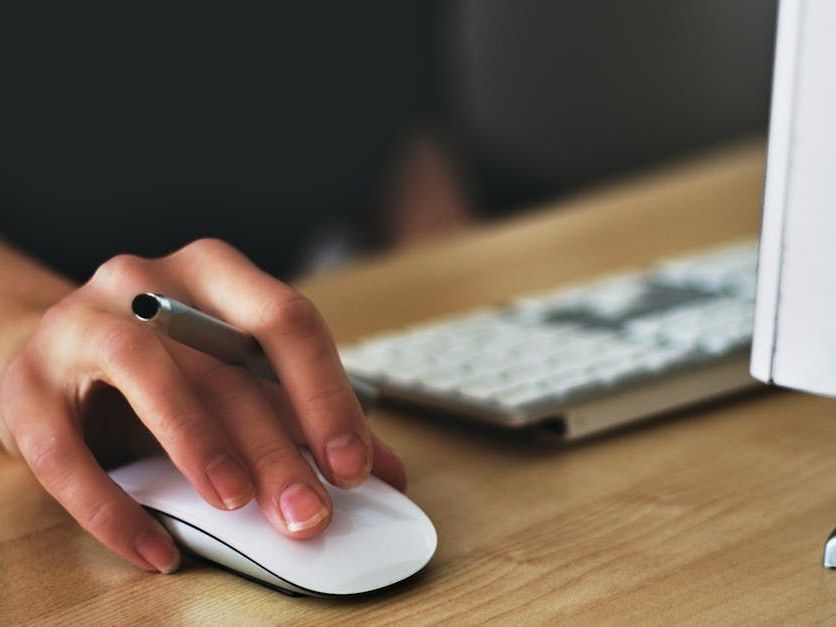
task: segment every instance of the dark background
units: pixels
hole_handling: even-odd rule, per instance
[[[200,236],[221,236],[244,250],[262,266],[285,278],[299,272],[321,238],[334,233],[359,250],[387,246],[385,187],[407,138],[429,132],[451,158],[479,215],[494,218],[605,178],[766,129],[775,14],[774,2],[762,0],[590,1],[507,0],[429,1],[416,2],[326,2],[211,5],[112,3],[106,5],[21,3],[0,4],[0,235],[80,281],[111,255],[124,251],[158,256]]]

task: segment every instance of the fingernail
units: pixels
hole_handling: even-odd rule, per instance
[[[292,533],[311,528],[317,525],[328,516],[328,510],[319,496],[313,489],[301,482],[295,482],[286,487],[279,497],[279,506],[287,529]]]
[[[346,433],[331,440],[326,446],[326,454],[332,473],[342,487],[352,487],[365,480],[369,470],[369,457],[366,448],[354,433]]]
[[[244,505],[252,499],[254,487],[248,473],[241,465],[228,455],[222,454],[212,460],[206,467],[206,473],[214,489],[228,510],[236,509]]]
[[[148,531],[138,535],[134,542],[135,549],[142,558],[163,574],[170,574],[178,569],[180,562],[180,554],[169,537],[161,533]]]

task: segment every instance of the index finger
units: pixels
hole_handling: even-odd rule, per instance
[[[181,282],[180,288],[195,305],[254,335],[262,346],[279,376],[298,415],[307,440],[320,468],[332,484],[350,488],[366,480],[372,464],[371,438],[357,399],[350,386],[329,330],[318,311],[306,297],[260,269],[236,249],[218,240],[199,240],[168,257],[174,263],[174,279]]]

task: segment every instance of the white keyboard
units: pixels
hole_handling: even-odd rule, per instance
[[[414,402],[513,427],[552,420],[561,421],[567,438],[584,436],[631,421],[752,385],[748,372],[748,353],[752,332],[757,253],[756,242],[746,241],[661,262],[643,271],[621,274],[518,299],[509,306],[484,309],[373,337],[339,350],[349,374],[377,386],[384,397]]]

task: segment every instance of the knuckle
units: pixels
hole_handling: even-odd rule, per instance
[[[68,476],[69,464],[69,457],[66,451],[55,434],[32,436],[18,429],[17,438],[18,445],[22,455],[35,475],[42,484],[54,488],[62,484]]]
[[[105,362],[116,367],[120,367],[148,356],[150,352],[156,349],[159,341],[151,334],[133,324],[126,323],[116,325],[105,333],[100,349],[100,355]]]
[[[173,257],[185,256],[186,257],[202,257],[207,256],[211,257],[230,253],[234,248],[224,241],[218,238],[207,237],[195,240],[184,246],[172,254]]]
[[[237,401],[242,399],[254,392],[251,376],[240,366],[222,363],[213,365],[201,374],[199,385],[203,392],[212,398],[212,402],[221,410],[227,409]]]
[[[75,319],[77,305],[73,303],[70,299],[64,298],[51,306],[42,314],[35,334],[50,334],[54,331],[60,332],[67,327],[68,321]]]
[[[305,397],[304,402],[306,406],[315,410],[320,407],[322,412],[330,415],[334,413],[334,409],[344,407],[348,410],[354,401],[354,396],[348,385],[338,386],[337,385],[320,387],[311,392]]]
[[[276,333],[283,335],[311,335],[320,331],[322,324],[321,318],[317,309],[309,299],[295,292],[292,296],[271,299],[263,306],[257,327],[265,332]]]
[[[217,362],[201,371],[199,379],[201,386],[208,391],[224,391],[231,388],[237,388],[248,382],[248,376],[243,367],[236,365],[223,362]]]
[[[104,287],[119,286],[127,284],[134,284],[146,276],[149,261],[139,256],[128,254],[119,254],[106,261],[97,268],[89,283],[93,285],[99,285]]]
[[[180,450],[186,451],[193,450],[197,442],[205,442],[208,436],[205,422],[206,416],[201,407],[193,406],[186,408],[182,408],[164,413],[160,428],[160,437],[163,442]]]
[[[83,511],[78,518],[81,525],[86,529],[92,531],[100,531],[118,528],[121,517],[121,504],[115,496],[97,501]]]
[[[295,447],[287,446],[282,446],[281,443],[269,441],[258,444],[251,449],[249,457],[250,458],[253,470],[259,477],[278,470],[286,470],[298,467],[300,459]]]

